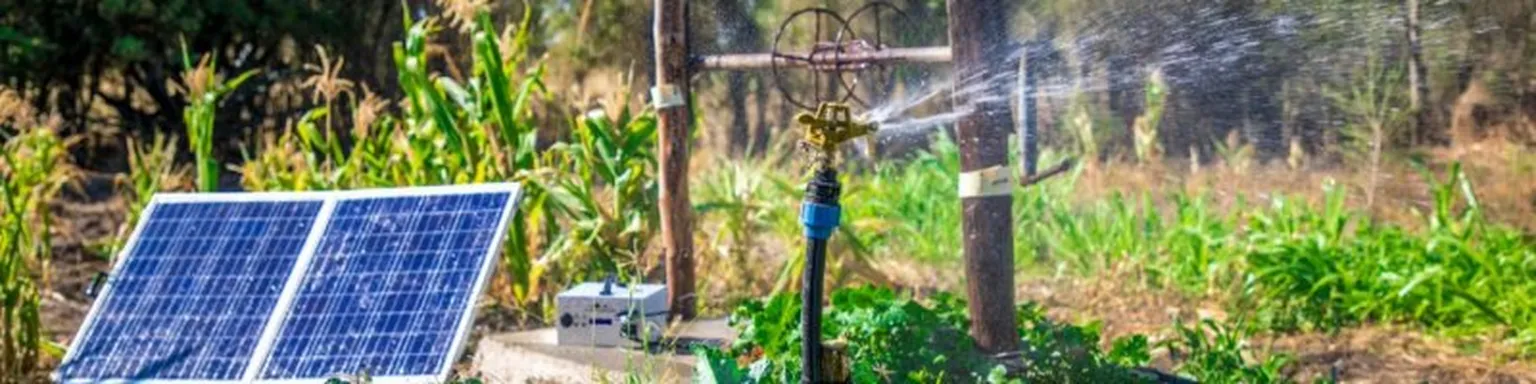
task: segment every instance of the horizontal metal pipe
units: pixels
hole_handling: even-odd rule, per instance
[[[851,70],[866,66],[899,63],[947,63],[951,61],[951,52],[948,46],[936,47],[894,48],[865,52],[856,52],[840,54],[824,53],[810,54],[800,53],[776,55],[769,53],[709,55],[696,59],[696,68],[700,70],[746,70],[771,69],[775,60],[782,68],[798,68],[811,67],[821,70]],[[796,59],[810,57],[810,60]]]

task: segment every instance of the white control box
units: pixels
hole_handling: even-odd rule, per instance
[[[583,283],[557,295],[555,325],[557,329],[557,345],[607,346],[637,346],[636,338],[648,337],[652,340],[656,340],[664,328],[669,310],[666,298],[666,286],[655,284],[624,285],[616,282],[611,283]]]

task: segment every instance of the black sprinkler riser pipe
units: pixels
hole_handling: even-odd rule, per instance
[[[839,202],[841,190],[840,182],[837,179],[837,174],[836,170],[828,168],[818,170],[812,181],[807,184],[804,202],[813,203],[831,206],[840,206]]]
[[[820,318],[822,311],[821,302],[827,240],[811,239],[807,246],[806,255],[806,270],[804,274],[801,319],[801,332],[803,341],[802,352],[803,369],[802,382],[808,384],[816,384],[828,382],[822,378],[822,355]]]
[[[816,175],[807,185],[800,218],[805,228],[806,245],[802,292],[801,324],[802,346],[802,383],[813,384],[828,382],[822,375],[821,315],[827,244],[828,240],[839,224],[841,213],[839,202],[842,187],[837,179],[837,172],[829,167],[817,169]]]

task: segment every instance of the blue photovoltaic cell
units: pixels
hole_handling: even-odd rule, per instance
[[[260,376],[265,379],[322,378],[341,373],[367,372],[372,377],[441,375],[465,311],[470,309],[479,275],[494,244],[496,233],[512,193],[504,192],[338,200]]]
[[[92,320],[57,373],[61,381],[111,379],[175,379],[236,380],[240,379],[323,204],[318,201],[157,203],[145,220],[137,239],[112,277]]]

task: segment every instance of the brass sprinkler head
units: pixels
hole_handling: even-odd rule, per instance
[[[831,160],[841,144],[877,131],[876,125],[872,123],[854,121],[851,114],[851,109],[847,104],[835,102],[825,102],[819,105],[814,115],[802,112],[795,118],[805,129],[804,143],[817,151],[824,165],[830,165]]]

